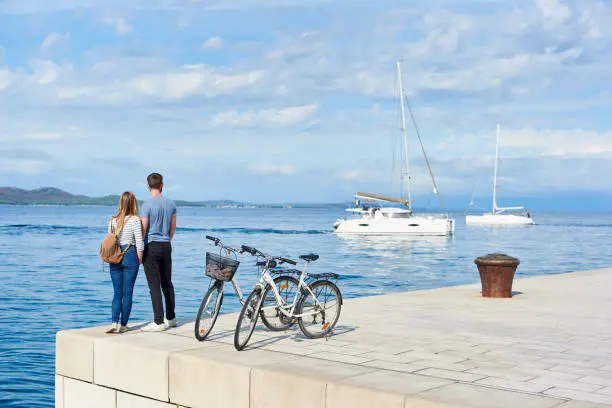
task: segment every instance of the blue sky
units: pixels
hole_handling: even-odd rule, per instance
[[[607,193],[612,186],[612,137],[610,113],[612,98],[612,3],[598,0],[469,1],[245,0],[56,1],[8,0],[0,1],[0,184],[29,188],[51,185],[76,193],[100,195],[130,190],[143,195],[146,174],[155,170],[165,175],[168,196],[187,199],[232,199],[258,201],[339,201],[349,199],[354,191],[399,192],[399,124],[395,94],[395,60],[403,59],[404,80],[442,195],[489,195],[496,122],[501,124],[500,197],[553,194]],[[415,134],[410,130],[411,167],[416,194],[427,200],[432,190]]]

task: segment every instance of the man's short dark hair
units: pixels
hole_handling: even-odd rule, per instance
[[[163,178],[161,174],[157,173],[151,173],[147,178],[147,182],[150,189],[154,189],[159,190],[161,191],[163,183]]]

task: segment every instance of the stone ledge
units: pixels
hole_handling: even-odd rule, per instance
[[[65,331],[57,334],[56,404],[62,408],[72,408],[82,397],[81,406],[104,407],[170,408],[249,407],[255,408],[296,407],[354,408],[375,406],[433,408],[516,407],[526,408],[612,406],[612,343],[606,311],[612,306],[607,288],[612,286],[612,270],[602,270],[517,280],[515,290],[522,293],[513,299],[480,299],[475,285],[347,300],[335,335],[329,339],[306,340],[296,329],[283,333],[267,332],[260,324],[245,352],[234,351],[232,343],[236,314],[227,314],[220,317],[209,341],[200,343],[193,339],[193,323],[188,322],[162,333],[129,332],[121,335],[106,335],[103,327]],[[87,397],[96,399],[90,405]]]
[[[89,382],[93,382],[94,370],[94,343],[100,340],[116,338],[118,335],[105,333],[107,327],[91,327],[87,328],[59,331],[56,335],[56,373],[60,375]],[[141,332],[137,329],[142,325],[135,325],[132,330],[120,336],[128,336]]]

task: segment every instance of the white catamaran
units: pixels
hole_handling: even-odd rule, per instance
[[[440,215],[415,215],[412,210],[411,195],[411,187],[408,158],[408,146],[405,113],[405,99],[401,71],[401,64],[397,61],[397,69],[402,122],[404,166],[402,170],[402,177],[407,187],[407,198],[398,198],[360,192],[355,195],[356,201],[356,207],[347,209],[347,211],[358,214],[356,218],[338,220],[334,225],[334,233],[339,234],[376,235],[393,235],[398,234],[445,236],[454,233],[455,221],[446,214]],[[360,200],[393,204],[399,205],[399,208],[394,206],[360,204]],[[430,168],[428,159],[423,148],[423,151],[434,187],[434,192],[438,194],[436,183]],[[409,105],[408,106],[417,135],[420,140],[420,135]]]
[[[499,124],[497,125],[496,148],[494,171],[493,191],[492,210],[490,213],[485,213],[481,215],[466,215],[466,225],[531,225],[535,223],[530,214],[524,207],[498,207],[496,195],[497,187],[498,162],[499,148]],[[507,213],[511,211],[515,213]]]

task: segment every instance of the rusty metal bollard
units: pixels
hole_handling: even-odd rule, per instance
[[[520,262],[517,258],[512,257],[505,254],[494,253],[488,255],[476,258],[473,262],[477,265],[480,276],[482,287],[482,297],[505,298],[512,298],[512,284],[516,269]]]

